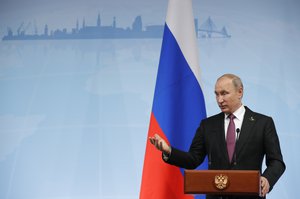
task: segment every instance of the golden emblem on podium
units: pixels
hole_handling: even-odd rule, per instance
[[[228,181],[228,176],[221,174],[220,175],[216,175],[215,178],[214,182],[217,189],[221,190],[225,189],[228,185],[229,179]]]

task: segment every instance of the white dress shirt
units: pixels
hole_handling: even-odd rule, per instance
[[[239,109],[238,109],[232,114],[235,116],[234,121],[235,125],[235,129],[239,129],[240,130],[239,133],[241,130],[241,128],[245,113],[246,110],[243,104]],[[230,114],[225,114],[224,122],[225,132],[225,139],[227,136],[227,131],[230,120],[228,116]],[[235,131],[236,133],[236,139],[238,138],[237,131]]]

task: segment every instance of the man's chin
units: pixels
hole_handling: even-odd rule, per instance
[[[224,107],[225,108],[220,107],[220,108],[222,112],[227,114],[228,112],[229,114],[229,110],[228,109]]]

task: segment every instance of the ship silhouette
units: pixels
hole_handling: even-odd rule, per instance
[[[161,39],[163,35],[164,25],[148,25],[143,29],[142,16],[137,16],[133,22],[131,28],[125,28],[117,27],[117,22],[115,16],[113,19],[112,25],[102,25],[101,22],[100,14],[98,14],[97,21],[95,26],[90,26],[86,25],[85,20],[83,20],[81,28],[79,28],[79,21],[77,20],[75,28],[72,28],[71,32],[68,32],[66,28],[62,29],[63,30],[58,29],[49,32],[48,24],[45,25],[44,30],[42,34],[38,34],[36,27],[33,34],[26,34],[26,32],[31,23],[29,23],[24,28],[24,22],[19,26],[15,35],[10,27],[8,29],[7,34],[2,39],[3,41],[10,40],[56,40],[79,39],[135,39],[152,38],[156,38]],[[198,28],[198,19],[195,19],[195,26],[196,34],[198,38],[229,38],[231,37],[227,32],[226,28],[224,27],[219,31],[216,26],[210,17]]]

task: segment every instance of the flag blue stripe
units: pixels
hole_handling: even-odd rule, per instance
[[[206,118],[205,102],[201,88],[197,80],[182,53],[174,37],[166,24],[165,27],[163,39],[157,78],[152,112],[156,118],[160,126],[167,137],[171,145],[182,150],[188,150],[197,128],[203,118]]]

